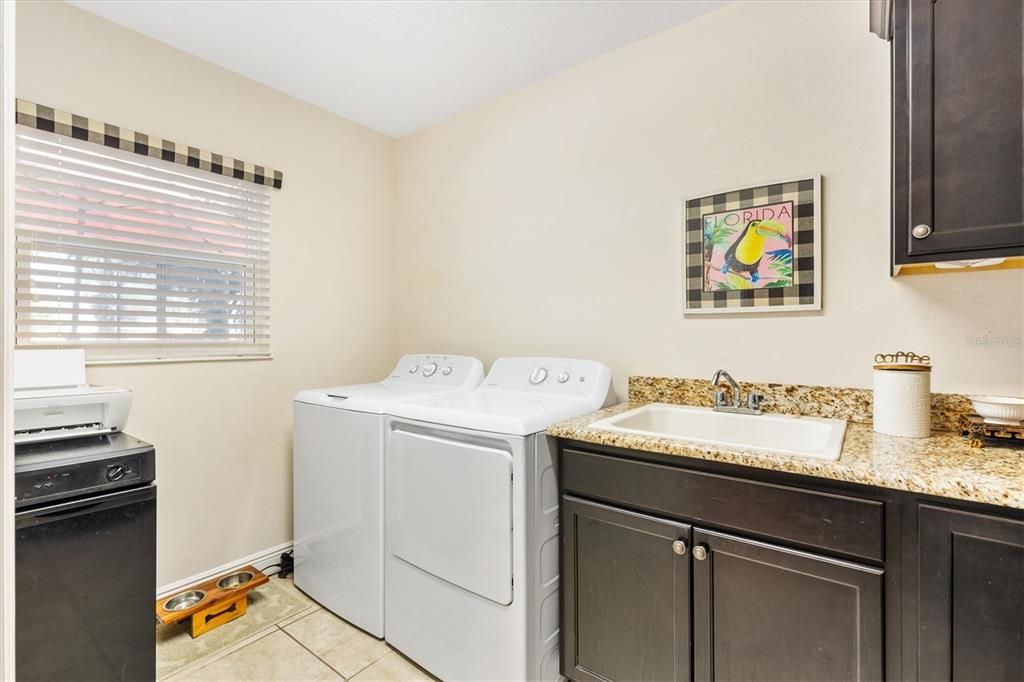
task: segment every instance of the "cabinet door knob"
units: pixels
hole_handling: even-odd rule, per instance
[[[701,545],[698,545],[693,548],[692,552],[695,559],[702,561],[707,558],[707,550],[705,546]]]
[[[674,553],[681,556],[686,553],[686,543],[682,540],[677,540],[672,543],[672,549]]]
[[[913,237],[917,239],[923,239],[927,237],[932,233],[932,229],[929,225],[925,224],[918,224],[913,227],[911,231]]]

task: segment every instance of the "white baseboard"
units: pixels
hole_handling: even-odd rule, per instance
[[[293,542],[285,542],[273,547],[267,548],[247,556],[226,563],[208,570],[162,586],[157,588],[157,599],[165,597],[191,585],[202,582],[219,575],[229,573],[238,568],[248,565],[252,565],[262,571],[268,566],[279,563],[281,554],[292,549]]]

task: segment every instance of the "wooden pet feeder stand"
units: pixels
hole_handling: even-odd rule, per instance
[[[191,617],[191,636],[194,638],[246,614],[248,594],[252,589],[268,582],[268,576],[251,565],[225,575],[219,576],[156,602],[156,619],[162,624],[176,623]]]

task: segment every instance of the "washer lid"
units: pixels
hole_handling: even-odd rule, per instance
[[[381,414],[385,413],[392,404],[404,400],[429,397],[454,390],[434,387],[426,387],[402,385],[393,385],[383,382],[312,389],[300,392],[295,398],[295,402],[343,409],[353,411]]]
[[[478,359],[465,356],[438,354],[404,355],[386,379],[379,382],[312,389],[302,391],[294,398],[295,402],[376,414],[384,414],[391,405],[399,401],[429,397],[455,391],[465,391],[476,387],[483,377],[483,365]]]

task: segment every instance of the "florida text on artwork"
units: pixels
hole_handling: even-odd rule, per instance
[[[705,292],[793,286],[793,200],[716,212],[702,215],[703,244],[703,288]]]

